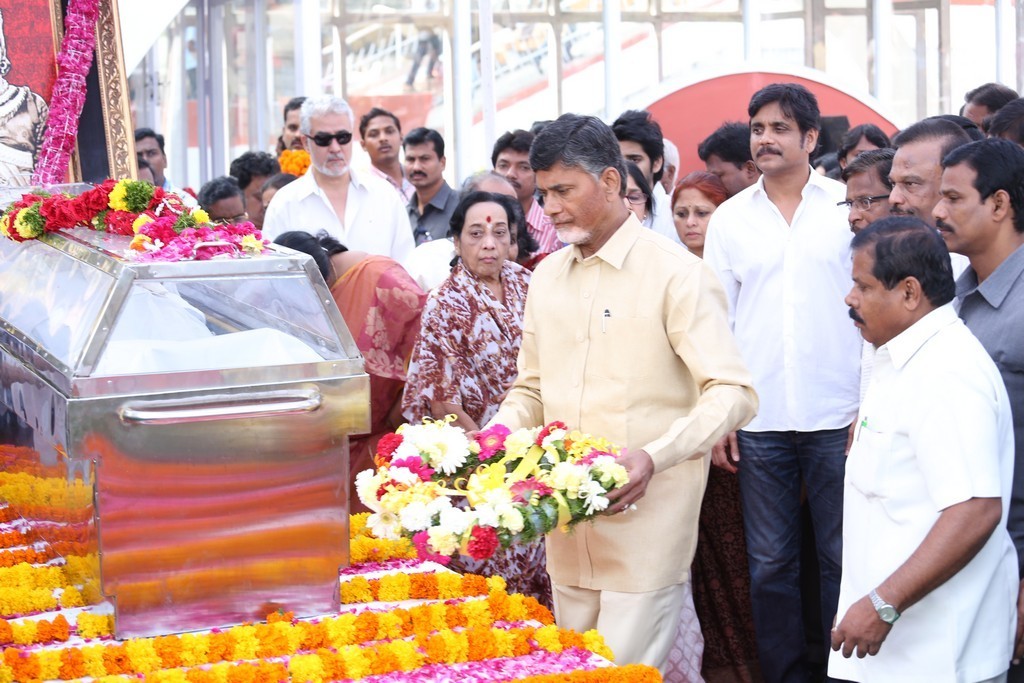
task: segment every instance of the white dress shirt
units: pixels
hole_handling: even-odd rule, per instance
[[[401,263],[413,252],[414,241],[406,209],[395,190],[386,182],[369,174],[349,169],[351,183],[346,202],[344,221],[340,220],[327,196],[317,184],[311,167],[306,174],[279,190],[267,208],[263,226],[264,237],[272,240],[285,232],[297,230],[313,234],[325,231],[353,251],[361,251],[390,257]]]
[[[751,431],[815,431],[845,427],[853,421],[859,402],[861,336],[850,319],[844,299],[851,286],[851,236],[845,210],[835,204],[845,199],[845,186],[812,171],[790,225],[765,193],[764,178],[723,203],[712,215],[706,237],[704,257],[723,283],[729,304],[730,321],[761,401],[757,417],[744,429]]]
[[[417,246],[402,265],[409,274],[425,292],[431,291],[447,279],[451,273],[451,261],[456,257],[452,238],[444,238],[436,240],[431,240]]]
[[[675,226],[670,197],[660,182],[654,182],[653,194],[654,213],[650,220],[650,228],[685,248],[676,230]]]
[[[843,659],[841,653],[831,652],[828,675],[839,679],[888,683],[969,683],[991,679],[1007,669],[1013,641],[1018,586],[1016,552],[1005,527],[1013,472],[1014,449],[1010,404],[1000,374],[986,351],[947,304],[933,311],[877,350],[872,380],[859,415],[853,445],[847,461],[845,477],[842,574],[837,619],[841,620],[851,605],[882,583],[911,556],[934,526],[944,508],[975,498],[1001,498],[1002,521],[967,566],[901,614],[875,657]]]

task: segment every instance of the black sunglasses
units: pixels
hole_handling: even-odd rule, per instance
[[[352,132],[343,130],[332,134],[324,132],[318,133],[309,137],[318,147],[325,147],[329,146],[332,140],[336,140],[340,145],[347,145],[352,139]]]

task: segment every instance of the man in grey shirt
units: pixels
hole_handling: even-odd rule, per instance
[[[441,176],[447,163],[444,153],[444,140],[437,131],[421,127],[410,131],[403,141],[406,177],[416,189],[407,206],[410,221],[417,246],[427,241],[446,238],[450,220],[458,203],[458,195]]]
[[[1012,411],[1015,442],[1015,469],[1007,527],[1018,553],[1019,576],[1024,577],[1024,345],[1021,341],[1024,337],[1024,149],[1005,139],[990,138],[955,148],[942,160],[941,199],[933,210],[937,227],[950,251],[968,256],[969,266],[956,282],[956,292],[961,317],[996,363],[1007,389]],[[1018,622],[1014,656],[1016,662],[1024,650],[1021,635],[1024,628],[1024,584],[1022,580],[1018,604]],[[1010,668],[1008,681],[1024,681],[1024,665]]]

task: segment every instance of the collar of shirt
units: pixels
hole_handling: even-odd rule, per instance
[[[808,180],[805,184],[801,192],[801,197],[806,198],[808,193],[809,188],[816,188],[824,192],[829,193],[829,186],[824,182],[827,178],[813,169],[812,167],[808,166],[809,172]],[[763,196],[765,200],[770,200],[765,189],[765,176],[762,174],[751,188],[753,195],[758,196]]]
[[[929,339],[944,328],[959,321],[952,303],[948,303],[930,312],[881,347],[880,352],[884,347],[889,353],[894,367],[902,368]]]
[[[319,195],[326,200],[328,199],[322,189],[317,182],[311,166],[304,175],[291,183],[297,186],[296,194],[295,198],[299,200],[311,195]],[[349,180],[352,186],[361,189],[365,186],[361,181],[356,171],[350,167],[349,170]]]
[[[574,262],[580,263],[593,258],[600,259],[620,271],[627,256],[644,228],[633,213],[629,212],[627,219],[609,238],[601,248],[590,257],[584,258],[579,246],[573,245]]]
[[[984,282],[978,284],[976,271],[972,267],[968,267],[956,282],[956,297],[961,300],[976,291],[994,308],[999,308],[1014,285],[1024,273],[1024,244],[1006,258]]]
[[[449,196],[454,192],[446,181],[442,180],[441,187],[431,200],[425,206],[431,206],[437,211],[444,212]],[[409,208],[419,214],[418,196],[414,193],[408,204]],[[424,214],[426,208],[424,206]]]

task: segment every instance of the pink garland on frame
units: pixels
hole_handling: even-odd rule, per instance
[[[86,77],[92,65],[95,48],[96,27],[101,0],[69,0],[65,23],[65,33],[57,59],[58,73],[51,99],[45,135],[32,179],[33,185],[51,185],[65,180],[71,155],[77,138],[80,117],[86,97]]]

